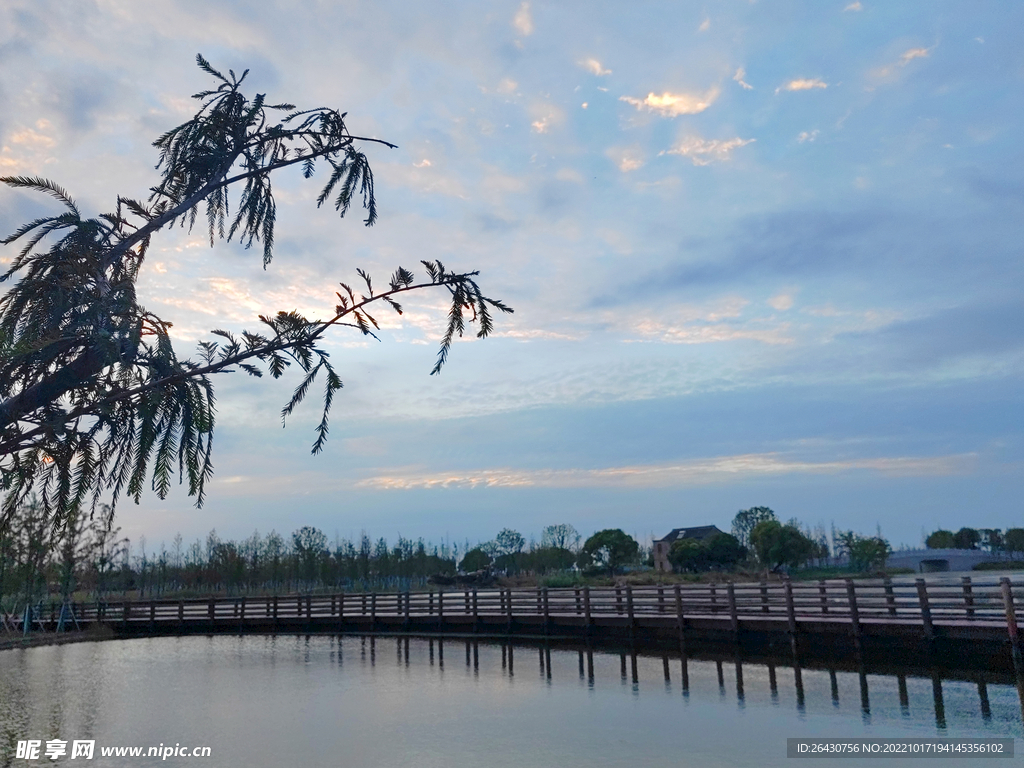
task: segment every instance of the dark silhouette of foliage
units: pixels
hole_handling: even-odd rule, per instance
[[[955,548],[954,535],[951,531],[940,529],[930,534],[926,539],[925,544],[928,549],[940,549]]]
[[[582,561],[581,565],[588,566],[595,566],[608,569],[610,575],[614,575],[617,570],[635,560],[639,552],[639,544],[630,536],[619,529],[605,529],[594,534],[586,540],[581,551]]]
[[[459,564],[460,570],[464,572],[475,572],[489,568],[492,562],[492,558],[482,548],[475,548],[467,552]]]
[[[814,542],[806,536],[794,525],[783,525],[776,520],[764,520],[756,525],[750,533],[750,543],[762,565],[776,571],[785,565],[794,568],[802,565],[813,556],[816,548]]]
[[[732,522],[732,533],[742,546],[750,546],[750,534],[759,523],[766,521],[773,521],[777,519],[774,511],[767,507],[750,507],[752,508],[738,511]]]
[[[975,550],[979,548],[982,538],[981,534],[976,529],[964,527],[954,534],[953,541],[953,548],[960,549]]]
[[[307,179],[326,165],[326,178],[317,201],[344,216],[355,202],[363,206],[367,226],[377,218],[372,171],[360,147],[371,143],[394,148],[389,142],[350,134],[344,113],[324,108],[298,110],[290,104],[267,104],[263,93],[249,99],[240,90],[248,72],[221,74],[200,55],[197,63],[214,81],[214,87],[194,95],[202,105],[194,117],[157,138],[159,180],[145,201],[118,197],[114,211],[86,219],[69,193],[51,180],[21,176],[0,178],[9,187],[48,194],[64,206],[64,212],[25,223],[0,243],[24,245],[0,280],[17,280],[0,299],[0,489],[7,491],[0,520],[10,517],[34,492],[49,522],[60,526],[87,503],[93,512],[102,495],[110,494],[110,514],[123,493],[138,501],[147,484],[163,499],[176,476],[201,506],[211,471],[216,402],[210,376],[236,370],[278,378],[294,365],[302,376],[281,416],[290,415],[319,379],[324,404],[311,452],[320,453],[328,434],[328,415],[342,380],[319,342],[327,330],[340,325],[370,336],[380,327],[368,309],[382,303],[400,314],[399,294],[440,286],[451,298],[447,325],[432,372],[439,373],[454,341],[474,321],[482,338],[493,330],[492,310],[511,312],[509,307],[482,294],[473,272],[453,272],[439,262],[423,262],[428,279],[418,282],[410,270],[398,266],[384,290],[375,290],[369,274],[358,269],[361,291],[342,282],[333,316],[325,320],[309,319],[293,311],[260,317],[260,332],[213,330],[215,339],[201,342],[196,358],[180,359],[170,341],[169,322],[145,310],[136,297],[136,281],[155,233],[175,225],[191,229],[202,213],[211,241],[237,239],[248,248],[261,243],[265,269],[274,255],[276,208],[271,182],[273,173],[296,164]],[[35,250],[46,239],[57,240],[46,250]]]

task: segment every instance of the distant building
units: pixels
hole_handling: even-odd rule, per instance
[[[723,532],[714,525],[702,526],[674,529],[664,537],[653,542],[653,553],[654,567],[656,571],[669,572],[673,569],[668,557],[669,552],[674,542],[681,539],[689,539],[701,541],[713,535]]]

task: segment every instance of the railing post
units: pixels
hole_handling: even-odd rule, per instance
[[[503,590],[504,598],[504,606],[506,617],[506,629],[507,633],[511,634],[513,627],[513,617],[512,594],[511,588],[507,590]]]
[[[331,598],[330,616],[333,618],[336,612],[336,595],[332,593]]]
[[[306,595],[306,609],[307,621],[311,622],[312,618],[311,603],[311,595]]]
[[[769,613],[768,585],[766,580],[762,579],[760,583],[761,609],[763,613]]]
[[[675,604],[677,619],[677,626],[680,644],[680,648],[685,652],[685,619],[683,609],[681,586],[677,583],[674,587]]]
[[[464,613],[468,616],[471,612],[470,591],[466,588],[464,591]]]
[[[151,599],[150,603],[149,620],[149,628],[150,632],[153,632],[155,628],[155,621],[156,607],[155,600]]]
[[[853,634],[856,649],[859,655],[861,651],[861,630],[859,618],[859,612],[856,600],[855,586],[853,580],[849,578],[845,581],[851,620],[851,630]]]
[[[591,603],[590,586],[583,586],[583,596],[586,630],[586,634],[589,635],[591,631],[593,623],[591,609]]]
[[[735,593],[735,587],[733,581],[727,582],[727,591],[729,612],[734,641],[738,640],[739,634],[738,614]]]
[[[1002,577],[1000,581],[1002,596],[1004,604],[1009,640],[1011,644],[1012,657],[1016,674],[1019,680],[1023,670],[1021,652],[1011,582],[1009,577]]]
[[[665,602],[664,589],[663,585],[659,584],[657,593],[658,597],[658,610],[659,614],[665,613]]]
[[[543,587],[543,604],[544,626],[544,632],[546,636],[549,633],[550,625],[549,594],[548,587]]]
[[[478,592],[475,587],[472,592],[472,605],[474,628],[474,632],[479,631],[479,621],[478,596]]]
[[[784,588],[786,605],[788,628],[792,650],[795,656],[797,652],[797,626],[792,582],[787,578],[784,582]]]
[[[438,621],[439,631],[443,632],[444,626],[444,600],[443,598],[444,594],[443,589],[439,588],[438,593]]]
[[[620,585],[616,585],[615,589],[616,593],[616,605],[617,613],[621,615],[623,613],[622,600],[622,589]]]
[[[371,598],[370,602],[371,606],[371,631],[376,631],[376,603],[377,593],[375,592],[371,594]]]
[[[345,599],[345,593],[341,592],[338,596],[338,611],[339,627],[343,627],[344,623]]]
[[[429,590],[429,600],[428,615],[432,616],[434,613],[434,594],[433,590]]]
[[[410,592],[408,589],[405,593],[404,627],[407,629],[410,627],[411,620],[410,615]]]
[[[886,596],[886,600],[889,615],[896,616],[897,614],[894,591],[892,583],[890,578],[887,575],[884,580],[884,591]]]
[[[184,619],[184,600],[178,600],[178,619],[179,627],[183,625]]]
[[[710,610],[712,615],[716,615],[718,611],[717,606],[716,584],[713,582],[709,584],[710,600],[711,605]]]
[[[975,613],[974,605],[974,601],[972,589],[972,581],[970,576],[963,576],[961,580],[962,582],[962,588],[967,619],[973,618]]]
[[[240,613],[239,617],[240,623],[240,628],[244,628],[245,621],[246,601],[246,597],[243,595],[240,599]]]
[[[822,614],[828,614],[829,612],[827,590],[827,585],[824,579],[818,581],[818,589],[820,598],[821,610]]]
[[[216,605],[214,597],[210,597],[208,604],[208,617],[211,625],[215,624],[216,618]]]
[[[581,595],[581,591],[578,586],[574,588],[574,592],[576,612],[577,615],[580,615],[582,611]]]
[[[923,577],[915,580],[920,606],[923,628],[924,638],[927,640],[932,640],[934,636],[931,612],[927,592],[926,583]]]

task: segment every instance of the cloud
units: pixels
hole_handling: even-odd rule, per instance
[[[616,165],[621,172],[626,173],[636,170],[642,167],[645,163],[642,152],[638,147],[610,147],[605,153]]]
[[[930,48],[917,48],[909,49],[902,54],[899,62],[901,66],[906,66],[911,61],[916,58],[924,58],[928,57],[930,53]]]
[[[746,73],[744,68],[741,67],[737,69],[735,74],[732,79],[736,82],[743,88],[749,90],[753,89],[753,86],[745,82],[743,78],[745,77]]]
[[[877,77],[885,79],[893,76],[897,71],[897,67],[901,68],[905,67],[913,60],[919,58],[926,58],[930,56],[931,48],[917,47],[906,50],[902,53],[897,61],[879,68],[872,73]]]
[[[624,466],[595,469],[518,469],[505,468],[424,473],[400,473],[374,476],[355,482],[356,489],[392,490],[498,487],[571,488],[640,488],[695,487],[756,478],[787,475],[833,475],[857,472],[868,472],[893,477],[948,476],[970,473],[976,461],[975,453],[928,457],[886,457],[815,461],[803,460],[780,453],[732,455],[670,463]]]
[[[857,0],[851,3],[844,8],[844,12],[849,12],[851,11],[858,12],[863,10],[863,5]]]
[[[790,81],[776,89],[776,93],[783,91],[798,91],[818,89],[824,89],[828,87],[826,83],[819,78],[799,78]]]
[[[727,161],[732,150],[756,141],[756,139],[742,139],[738,137],[727,140],[705,140],[693,135],[682,140],[674,147],[662,154],[674,154],[690,158],[694,165],[700,166],[707,165],[714,161]]]
[[[797,140],[800,143],[811,142],[815,141],[819,133],[819,129],[815,129],[809,132],[803,131],[798,135]]]
[[[587,71],[596,76],[606,76],[612,74],[612,70],[603,68],[601,62],[594,58],[589,58],[578,63],[579,65]]]
[[[779,311],[785,311],[790,309],[794,304],[794,300],[792,296],[788,294],[779,294],[769,299],[768,302],[770,306]]]
[[[635,106],[639,110],[645,110],[657,113],[664,117],[676,117],[680,115],[698,114],[706,110],[717,98],[720,92],[719,87],[713,87],[703,94],[675,94],[668,92],[658,95],[652,92],[642,99],[623,95],[620,100]]]
[[[698,29],[699,32],[704,32],[709,30],[711,25],[710,17],[706,17],[700,25]]]
[[[531,12],[529,2],[523,2],[516,14],[513,20],[513,25],[522,35],[527,36],[531,35],[534,31],[534,24]]]

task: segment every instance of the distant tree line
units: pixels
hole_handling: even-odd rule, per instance
[[[936,530],[926,537],[925,546],[930,549],[984,550],[993,554],[1004,553],[1011,555],[1024,552],[1024,528],[1010,528],[1004,532],[1000,529],[962,527],[957,532],[941,529]]]
[[[832,531],[832,545],[822,526],[813,531],[805,528],[795,519],[782,524],[772,509],[759,506],[739,511],[734,518],[731,533],[716,533],[703,539],[682,538],[674,541],[667,556],[677,572],[726,571],[740,567],[763,568],[776,572],[786,569],[794,569],[816,564],[820,566],[828,562],[830,557],[845,557],[852,569],[862,571],[884,567],[891,550],[889,543],[881,535],[866,537],[851,531]]]

